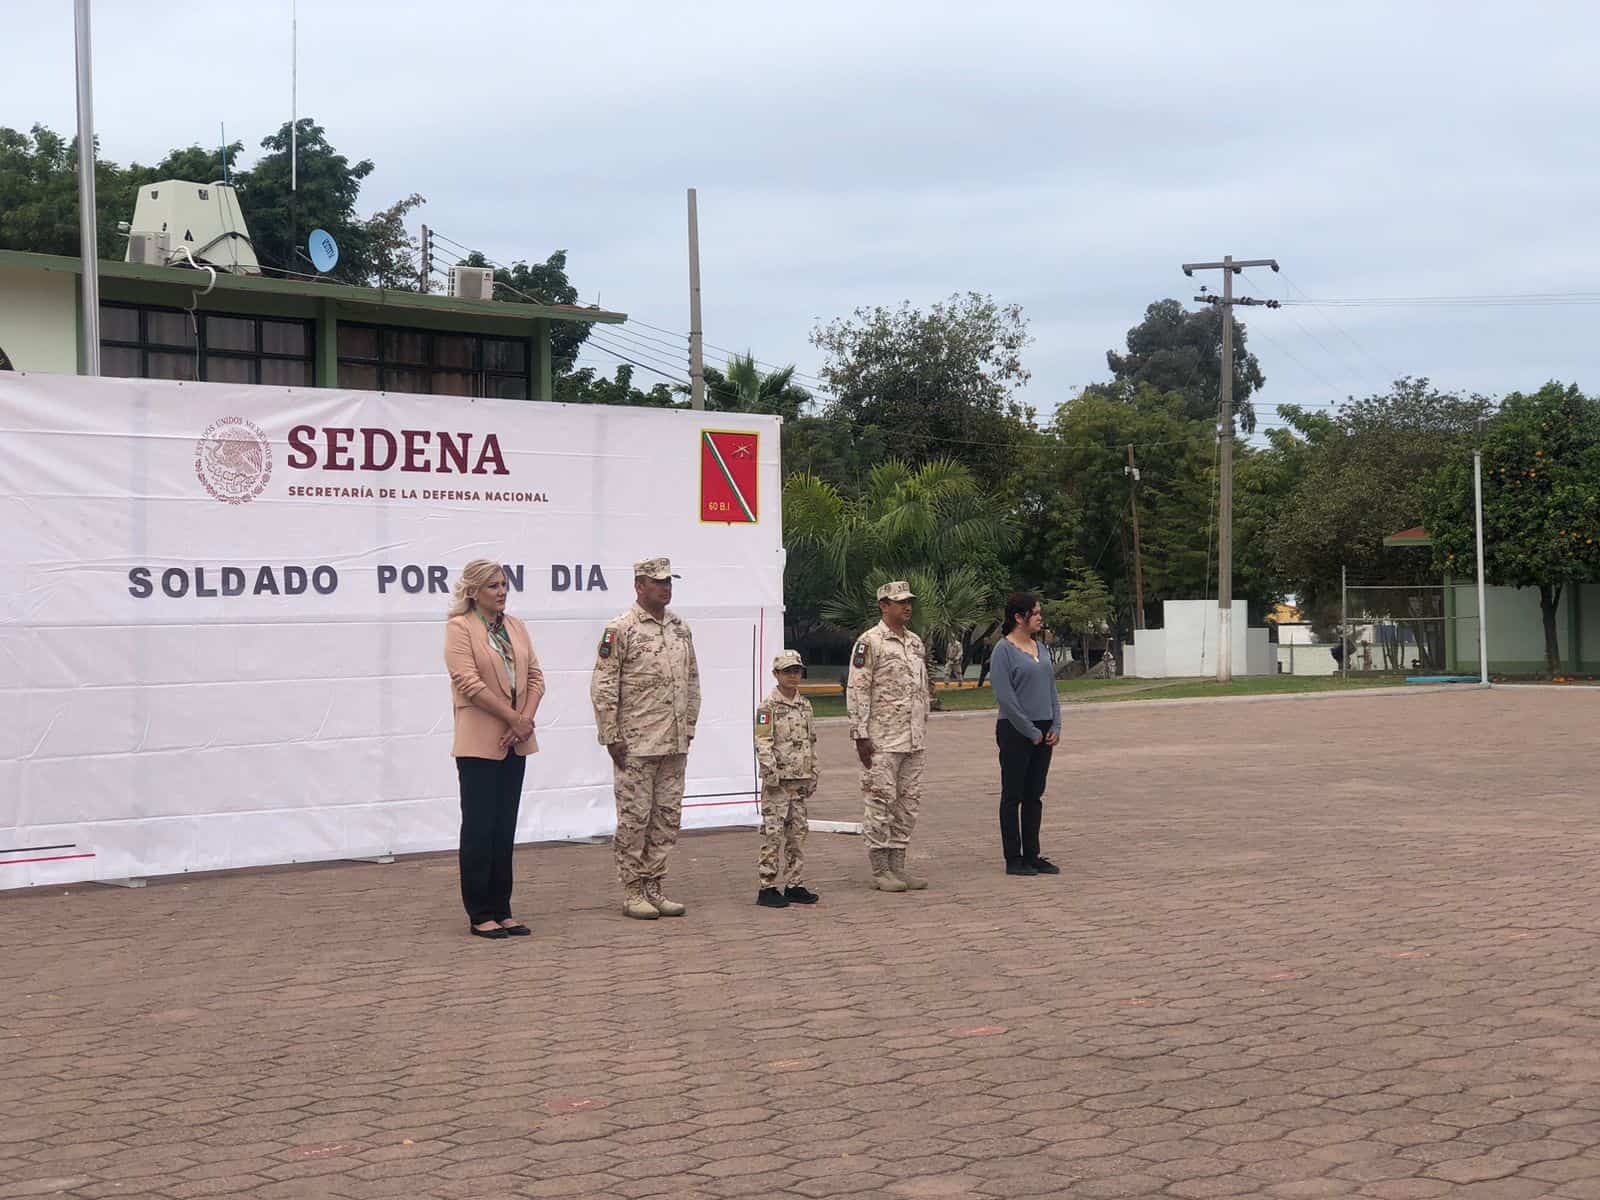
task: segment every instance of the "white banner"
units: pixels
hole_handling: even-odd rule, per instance
[[[772,417],[369,393],[0,373],[0,888],[453,848],[460,825],[449,688],[441,660],[448,593],[462,564],[480,556],[505,562],[513,585],[507,611],[527,621],[548,682],[517,835],[523,841],[606,835],[615,826],[609,761],[596,739],[587,686],[602,625],[633,602],[632,562],[667,554],[680,574],[673,606],[694,628],[705,702],[688,767],[685,827],[756,823],[758,795],[749,724],[783,634],[778,420]]]

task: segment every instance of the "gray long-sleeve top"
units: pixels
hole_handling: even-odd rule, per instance
[[[1053,675],[1053,668],[1047,649],[1036,641],[1037,659],[1016,647],[1008,638],[1002,637],[997,643],[991,659],[990,675],[1000,714],[1023,736],[1036,743],[1042,737],[1034,722],[1049,720],[1055,733],[1060,730],[1060,702]]]

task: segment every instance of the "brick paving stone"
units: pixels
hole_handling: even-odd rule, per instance
[[[536,937],[491,944],[462,937],[453,854],[161,879],[138,891],[73,887],[4,894],[0,915],[7,974],[0,1005],[0,1200],[35,1196],[375,1200],[501,1196],[700,1200],[746,1197],[1319,1197],[1600,1200],[1600,978],[1595,975],[1600,874],[1591,870],[1594,695],[1544,691],[1475,691],[1072,712],[1045,805],[1044,849],[1067,873],[1026,880],[997,870],[992,717],[936,717],[912,862],[933,886],[905,897],[871,892],[860,839],[816,834],[807,854],[822,904],[811,910],[754,910],[754,830],[685,835],[673,866],[673,891],[692,905],[686,921],[643,924],[620,918],[608,846],[536,846],[519,850],[517,900]],[[854,758],[841,725],[824,723],[817,818],[859,819]],[[354,910],[383,915],[363,939],[330,935]]]

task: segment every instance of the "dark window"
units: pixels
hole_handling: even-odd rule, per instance
[[[314,382],[312,322],[226,315],[108,303],[101,306],[102,372],[109,376],[226,382],[310,387]]]
[[[207,317],[207,349],[254,352],[258,349],[256,339],[257,322],[248,319],[228,317]]]
[[[341,387],[454,396],[526,399],[531,395],[528,344],[522,340],[401,328],[341,324],[338,328],[338,382]]]

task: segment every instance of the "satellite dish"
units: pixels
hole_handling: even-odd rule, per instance
[[[339,253],[337,245],[333,237],[321,228],[311,231],[308,242],[311,261],[318,272],[326,272],[332,270],[338,261]]]

